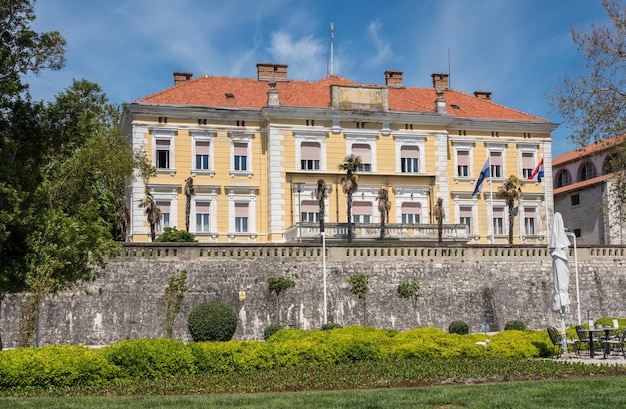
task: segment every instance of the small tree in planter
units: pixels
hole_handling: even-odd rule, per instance
[[[397,286],[397,295],[401,298],[410,299],[412,303],[414,313],[415,325],[417,328],[418,324],[417,298],[421,295],[419,289],[420,291],[420,283],[415,279],[404,281]]]
[[[270,293],[274,293],[276,302],[276,324],[280,325],[280,297],[281,293],[290,288],[295,287],[295,281],[282,277],[274,278],[276,277],[269,277],[267,281]]]
[[[173,337],[173,332],[174,322],[181,308],[183,299],[188,289],[185,284],[187,277],[187,270],[184,269],[178,274],[171,277],[167,286],[166,286],[164,295],[161,299],[160,305],[164,308],[165,312],[164,327],[167,339]]]
[[[362,300],[363,308],[363,314],[362,325],[366,326],[367,322],[366,298],[369,291],[368,285],[370,276],[366,274],[353,274],[349,276],[347,281],[351,286],[350,290],[358,299]]]

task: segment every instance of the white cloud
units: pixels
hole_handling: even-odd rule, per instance
[[[327,60],[326,49],[322,41],[310,35],[294,40],[291,34],[283,31],[277,31],[272,33],[270,43],[268,50],[275,61],[271,62],[289,64],[289,77],[299,79],[318,80],[326,75]]]
[[[386,61],[391,58],[392,54],[391,48],[388,42],[384,41],[380,38],[381,25],[380,21],[377,19],[369,24],[368,29],[368,33],[376,51],[375,55],[369,59],[368,64],[371,66],[378,66],[382,64]]]

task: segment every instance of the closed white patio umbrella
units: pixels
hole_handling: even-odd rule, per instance
[[[548,245],[553,264],[555,292],[553,300],[553,310],[559,312],[561,317],[562,343],[563,356],[567,359],[567,346],[565,324],[565,314],[570,302],[568,290],[569,282],[569,270],[567,256],[568,249],[570,243],[565,231],[561,214],[558,211],[554,216],[552,230],[549,239]]]

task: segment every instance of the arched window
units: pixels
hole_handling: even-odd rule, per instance
[[[596,170],[594,166],[591,162],[586,162],[581,169],[580,174],[579,180],[582,181],[591,179],[595,177],[596,177]]]
[[[558,188],[566,186],[570,184],[571,184],[571,179],[569,171],[565,169],[560,172],[557,176],[557,180],[556,187]]]

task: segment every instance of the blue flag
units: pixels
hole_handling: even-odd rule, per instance
[[[472,194],[472,197],[476,195],[480,192],[484,179],[490,177],[490,157],[488,156],[486,161],[477,180],[475,188]]]

